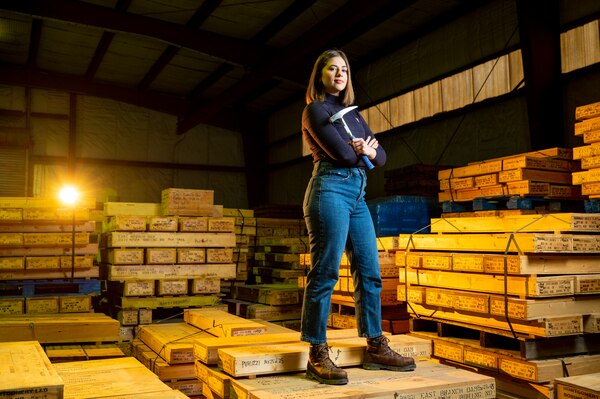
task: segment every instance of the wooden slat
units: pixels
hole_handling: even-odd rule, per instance
[[[199,277],[214,277],[224,279],[230,279],[235,278],[236,265],[232,263],[227,264],[197,264],[157,265],[109,265],[103,266],[106,271],[106,279],[114,281],[133,281],[141,279],[153,279],[157,280],[167,278],[184,278],[191,279]]]
[[[112,232],[107,234],[107,238],[108,247],[236,247],[235,234],[231,233],[205,233],[163,232]]]
[[[498,331],[505,331],[512,335],[512,330],[517,334],[524,334],[533,337],[550,337],[581,334],[583,329],[582,324],[582,316],[577,316],[547,319],[536,322],[529,322],[523,323],[515,321],[509,325],[506,321],[491,317],[468,315],[454,311],[448,311],[437,308],[431,308],[413,302],[409,308],[410,312],[416,315],[426,315],[435,314],[436,318],[441,320],[461,323],[475,329],[489,328]]]
[[[420,234],[408,235],[400,234],[399,239],[399,247],[418,250],[447,250],[477,252],[505,252],[512,234],[464,234]],[[541,233],[515,233],[508,252],[518,252],[517,245],[522,253],[600,253],[600,236],[596,235],[545,234]]]
[[[473,253],[437,252],[404,252],[398,251],[396,255],[396,265],[402,267],[407,266],[415,268],[420,268],[427,264],[431,269],[442,270],[450,270],[464,272],[476,272],[492,274],[503,274],[506,262],[507,273],[513,275],[553,275],[600,273],[600,257],[592,255],[525,255],[508,255]],[[445,263],[441,263],[440,259],[448,259]]]
[[[554,213],[550,214],[530,215],[519,215],[503,217],[470,217],[448,218],[431,218],[431,233],[452,233],[465,232],[469,233],[484,232],[490,233],[511,232],[556,232],[560,231],[567,232],[596,232],[600,231],[600,214],[573,213]]]
[[[409,269],[404,273],[400,273],[399,281],[403,283],[440,288],[456,289],[474,292],[484,292],[494,294],[505,294],[533,298],[575,295],[575,280],[573,275],[555,276],[507,276],[507,287],[505,288],[504,275],[493,275],[470,273],[461,273],[420,269]]]
[[[20,315],[3,316],[0,325],[0,341],[27,341],[36,340],[42,343],[96,342],[119,341],[119,322],[101,313],[79,313],[77,314],[29,315]]]

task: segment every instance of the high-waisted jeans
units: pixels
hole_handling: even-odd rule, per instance
[[[342,256],[345,249],[349,260],[354,287],[355,312],[358,336],[370,338],[382,335],[381,320],[381,303],[380,294],[382,285],[375,231],[372,219],[364,199],[366,183],[366,174],[364,168],[339,168],[327,162],[317,162],[305,193],[304,204],[304,216],[309,234],[311,267],[307,276],[302,313],[301,340],[315,344],[321,344],[327,341],[326,334],[327,322],[330,310],[332,293],[339,276],[339,270]]]

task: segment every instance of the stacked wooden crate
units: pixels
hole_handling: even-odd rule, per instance
[[[229,281],[234,282],[246,282],[249,277],[249,261],[253,256],[254,252],[255,238],[257,234],[257,220],[254,216],[254,211],[250,209],[228,208],[224,208],[222,216],[235,218],[236,247],[234,250],[234,262],[236,265],[236,278]]]
[[[600,399],[600,373],[587,374],[587,375],[567,377],[559,378],[555,380],[555,390],[556,392],[555,399]]]
[[[100,282],[98,278],[98,269],[94,264],[94,259],[98,246],[90,241],[90,235],[95,229],[95,223],[89,221],[89,210],[95,208],[95,199],[86,199],[80,202],[76,209],[66,208],[52,198],[5,197],[0,199],[0,291],[0,315],[64,313],[91,312],[92,308],[92,297],[100,294]],[[71,253],[74,245],[75,253]]]
[[[213,203],[214,194],[211,190],[171,189],[163,190],[161,204],[129,203],[105,203],[105,230],[101,241],[102,277],[108,281],[107,299],[110,308],[124,326],[124,338],[133,339],[135,326],[151,322],[156,309],[175,309],[199,306],[212,306],[219,302],[221,279],[236,279],[236,264],[232,262],[236,243],[234,217],[222,217],[223,207]]]
[[[409,332],[409,315],[406,310],[406,304],[403,300],[399,300],[397,294],[399,279],[398,269],[396,265],[396,257],[395,253],[398,248],[398,242],[397,237],[381,237],[377,239],[380,270],[382,281],[382,289],[380,294],[382,309],[382,330],[393,334]],[[340,263],[339,278],[334,288],[334,292],[331,298],[332,305],[328,322],[328,326],[332,328],[356,328],[356,317],[354,297],[354,285],[351,273],[348,257],[344,254]],[[301,262],[308,270],[310,267],[310,254],[306,253],[301,257]],[[301,288],[306,287],[306,276],[301,276],[298,281]]]
[[[248,260],[251,273],[246,284],[238,284],[230,288],[229,295],[225,302],[229,303],[231,313],[247,318],[264,320],[297,329],[299,325],[302,300],[297,281],[298,277],[305,274],[305,266],[300,263],[301,254],[307,250],[308,242],[306,235],[306,228],[303,219],[288,219],[256,217],[256,234],[253,239]]]
[[[475,368],[482,372],[488,372],[506,385],[503,389],[516,389],[513,383],[532,388],[527,397],[552,398],[552,381],[566,373],[576,375],[600,371],[600,320],[600,214],[550,213],[531,215],[441,218],[432,220],[432,234],[399,235],[399,246],[407,251],[397,253],[397,262],[400,267],[400,281],[408,284],[399,287],[398,298],[407,300],[413,317],[412,333],[432,337],[434,356],[450,362]]]
[[[393,349],[403,354],[417,358],[417,367],[415,371],[403,373],[386,371],[371,371],[360,369],[366,345],[365,339],[357,337],[355,329],[328,330],[328,339],[336,364],[347,369],[349,380],[348,385],[340,386],[325,385],[305,378],[309,347],[308,343],[299,341],[299,332],[270,330],[267,334],[252,337],[212,338],[195,338],[194,343],[194,355],[196,359],[196,375],[203,383],[203,393],[206,398],[239,399],[296,398],[300,399],[318,397],[344,399],[399,397],[409,398],[414,397],[427,398],[444,397],[451,398],[468,397],[469,393],[477,392],[477,398],[495,398],[495,384],[492,378],[429,361],[431,340],[405,335],[388,336]]]
[[[194,340],[202,338],[211,340],[218,336],[228,340],[233,340],[243,337],[247,338],[254,337],[267,332],[268,327],[257,321],[247,320],[230,314],[225,310],[213,308],[184,309],[184,322],[159,323],[141,326],[137,337],[132,344],[134,356],[163,381],[173,388],[180,390],[190,397],[196,397],[202,394],[202,382],[196,378],[193,349]]]
[[[384,176],[385,180],[384,187],[387,196],[392,196],[396,195],[407,196],[419,196],[436,199],[439,191],[438,171],[450,168],[447,166],[420,164],[415,164],[396,169],[388,170],[384,171]]]
[[[600,212],[600,108],[600,102],[598,102],[576,108],[576,121],[574,130],[576,136],[581,137],[586,145],[574,148],[573,153],[574,159],[580,160],[583,171],[573,173],[573,184],[581,186],[582,194],[588,197],[591,201],[586,201],[586,211],[593,212]]]
[[[572,185],[572,173],[581,169],[580,160],[573,160],[572,150],[560,148],[547,149],[473,163],[466,166],[442,170],[438,174],[440,190],[438,197],[444,213],[475,211],[494,211],[501,210],[504,215],[507,209],[514,211],[511,213],[560,212],[568,210],[579,211],[583,206],[580,187]],[[461,216],[467,215],[461,212]]]

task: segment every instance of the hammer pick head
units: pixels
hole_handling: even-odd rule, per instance
[[[337,120],[343,118],[344,115],[349,112],[357,108],[359,106],[349,106],[339,111],[333,115],[329,118],[330,123],[334,123]]]

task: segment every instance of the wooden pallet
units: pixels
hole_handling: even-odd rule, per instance
[[[523,334],[514,334],[491,328],[482,328],[464,323],[448,321],[431,317],[422,316],[410,320],[410,330],[412,334],[425,338],[433,339],[444,339],[451,342],[466,343],[481,350],[487,350],[507,355],[524,360],[531,360],[555,357],[560,357],[600,353],[600,334],[581,334],[540,339],[532,338]]]

